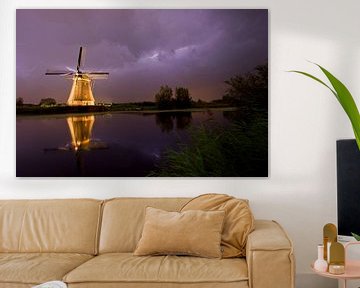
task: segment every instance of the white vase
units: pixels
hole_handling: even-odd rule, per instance
[[[326,262],[324,259],[324,245],[320,244],[319,246],[318,244],[318,258],[315,262],[314,265],[314,269],[320,272],[327,272],[328,266],[327,260]]]

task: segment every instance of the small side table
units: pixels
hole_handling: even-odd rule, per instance
[[[346,273],[337,275],[326,272],[322,272],[315,270],[313,264],[311,266],[312,270],[317,274],[323,277],[331,278],[341,280],[343,280],[343,288],[347,288],[347,281],[349,280],[353,280],[360,279],[360,260],[347,260],[347,248],[352,245],[360,245],[360,242],[349,242],[344,245],[345,249],[345,272]]]

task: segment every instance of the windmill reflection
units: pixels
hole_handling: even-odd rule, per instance
[[[75,116],[67,117],[67,121],[69,129],[71,136],[71,148],[76,151],[81,150],[88,150],[88,149],[90,142],[93,125],[95,121],[95,119],[94,115],[91,115],[87,116]]]
[[[94,115],[87,115],[83,116],[73,116],[67,117],[67,121],[71,137],[71,143],[66,144],[63,150],[72,150],[76,152],[81,151],[88,151],[98,149],[107,149],[108,147],[106,143],[98,139],[93,139],[91,138],[93,126],[95,121]]]
[[[75,153],[76,162],[76,166],[78,171],[80,175],[86,175],[85,171],[84,158],[86,152],[94,150],[108,149],[108,145],[104,142],[98,139],[92,139],[92,132],[95,121],[95,115],[82,115],[80,116],[70,116],[66,118],[68,126],[71,139],[71,142],[66,143],[65,146],[61,146],[57,148],[49,149],[45,149],[45,152],[56,151],[71,151]]]

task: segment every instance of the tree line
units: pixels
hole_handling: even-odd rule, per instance
[[[228,86],[226,93],[221,100],[235,106],[249,110],[258,110],[263,111],[268,109],[268,63],[256,66],[254,70],[250,72],[243,74],[236,75],[225,81]]]
[[[41,106],[53,106],[57,104],[56,100],[53,98],[45,98],[41,99],[38,105]],[[24,101],[22,97],[17,97],[16,100],[16,106],[22,106],[24,105]]]
[[[261,65],[256,66],[253,71],[246,73],[236,75],[223,82],[228,85],[228,86],[223,97],[212,101],[213,103],[226,104],[229,106],[238,107],[250,111],[256,110],[265,111],[268,107],[268,64],[266,63]],[[168,109],[179,108],[183,109],[192,107],[195,103],[190,96],[188,88],[180,87],[175,87],[175,94],[173,91],[168,85],[160,86],[160,90],[155,94],[155,103],[159,109]],[[203,100],[198,100],[197,104],[203,103]]]
[[[175,92],[174,94],[172,88],[167,85],[163,85],[165,86],[161,86],[159,91],[155,94],[155,102],[158,108],[161,109],[171,109],[175,108],[182,109],[190,108],[192,104],[192,99],[189,92],[188,88],[181,87],[177,87],[175,88]]]

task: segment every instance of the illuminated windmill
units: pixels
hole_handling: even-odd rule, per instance
[[[95,105],[95,101],[92,90],[94,85],[94,79],[107,79],[109,72],[98,72],[82,71],[80,70],[83,65],[84,58],[83,53],[83,47],[80,47],[78,59],[77,66],[76,70],[72,71],[47,71],[44,75],[51,75],[66,76],[73,80],[73,83],[69,97],[67,101],[67,105],[72,106],[78,106]]]

